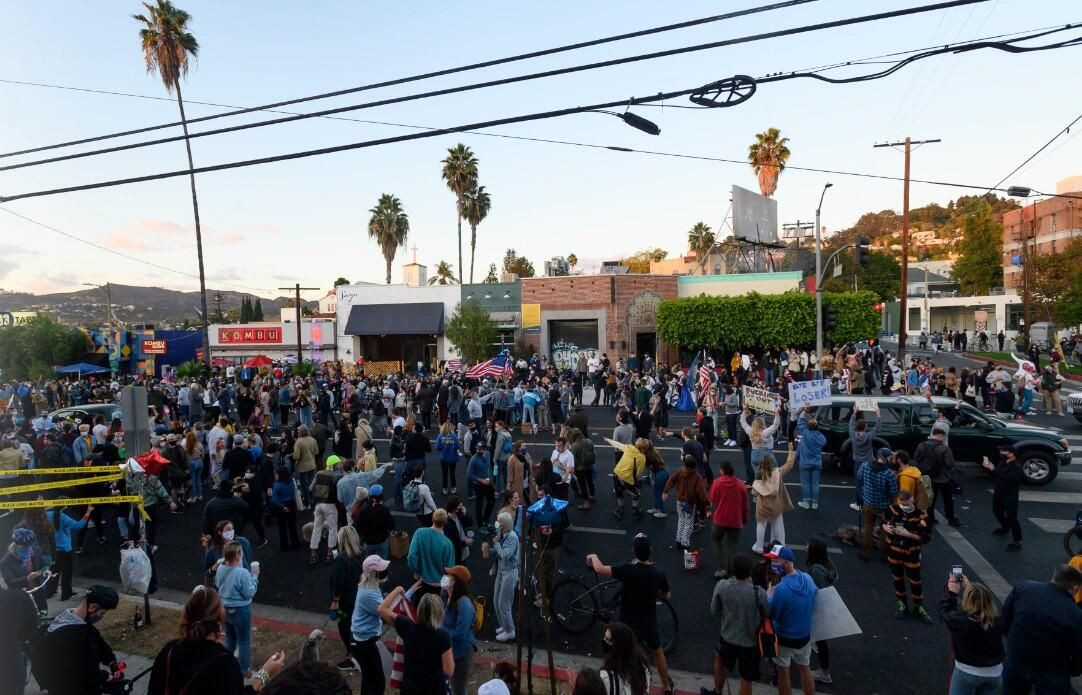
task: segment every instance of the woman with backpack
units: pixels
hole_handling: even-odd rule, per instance
[[[466,695],[469,676],[476,649],[476,640],[473,633],[477,619],[477,610],[469,589],[471,573],[465,566],[456,565],[445,570],[445,574],[441,580],[441,589],[446,598],[442,627],[450,635],[454,665],[454,672],[451,678],[451,695]]]
[[[457,485],[456,470],[459,457],[458,447],[459,441],[451,423],[447,421],[441,425],[439,433],[436,438],[435,447],[439,453],[439,457],[442,474],[442,491],[444,495],[451,494],[457,494]]]

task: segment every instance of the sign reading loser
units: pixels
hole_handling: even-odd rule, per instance
[[[821,379],[800,382],[796,381],[789,383],[790,407],[795,411],[806,406],[829,405],[831,401],[830,380]]]

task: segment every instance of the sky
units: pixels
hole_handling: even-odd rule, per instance
[[[837,85],[806,79],[763,84],[749,101],[728,109],[633,108],[662,127],[659,137],[642,133],[609,116],[589,113],[419,140],[197,176],[208,287],[275,296],[287,285],[329,288],[335,278],[382,283],[385,267],[379,248],[367,237],[368,212],[383,192],[399,196],[411,222],[407,245],[430,270],[441,260],[458,265],[455,199],[440,177],[440,162],[458,141],[471,146],[480,163],[480,182],[492,196],[492,211],[479,227],[474,277],[478,282],[509,247],[541,268],[545,259],[575,253],[586,267],[654,246],[682,254],[690,227],[702,220],[725,236],[731,185],[758,189],[750,166],[493,137],[498,134],[742,160],[756,133],[775,126],[790,138],[791,166],[901,176],[903,154],[873,145],[905,138],[943,140],[913,150],[912,177],[992,186],[1079,114],[1069,81],[1082,47],[1017,55],[987,51],[932,57],[874,82]],[[660,4],[636,0],[550,3],[324,2],[234,3],[176,0],[190,15],[201,52],[182,86],[185,100],[252,106],[767,4],[767,0]],[[340,114],[347,118],[436,128],[694,87],[737,74],[759,76],[983,37],[1082,21],[1082,6],[1070,0],[991,0],[967,6]],[[41,3],[0,0],[0,79],[154,96],[150,99],[0,83],[0,153],[177,120],[177,107],[155,75],[147,74],[132,13],[142,10],[137,2]],[[190,290],[199,288],[189,179],[179,178],[13,201],[0,206],[37,223],[0,211],[0,287],[8,291],[61,292],[104,281]],[[802,5],[538,59],[288,107],[310,111],[924,4],[919,0],[820,0]],[[393,125],[315,118],[191,141],[196,167],[418,132]],[[833,183],[821,210],[826,230],[848,228],[863,212],[902,208],[901,182],[789,170],[782,173],[776,196],[781,222],[812,221],[824,183]],[[174,143],[0,173],[0,196],[186,168],[184,144]],[[1057,180],[1081,173],[1079,126],[1007,182],[1053,192]],[[913,207],[978,192],[914,183],[910,198]],[[192,125],[192,131],[277,117],[255,114]],[[404,247],[393,261],[395,283],[412,251]],[[126,143],[180,132],[175,128],[109,142]],[[188,103],[189,118],[225,110]],[[71,236],[107,247],[125,258],[76,241]],[[463,251],[469,276],[468,226]]]

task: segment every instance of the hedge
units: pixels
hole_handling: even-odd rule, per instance
[[[716,349],[721,351],[815,345],[815,296],[804,292],[794,290],[780,295],[762,295],[755,293],[732,297],[703,296],[663,301],[659,306],[656,318],[658,337],[663,341],[683,349]],[[825,335],[825,342],[835,344],[865,340],[876,337],[881,324],[880,314],[874,309],[879,297],[871,291],[840,293],[823,292],[823,305],[836,309],[836,327]]]

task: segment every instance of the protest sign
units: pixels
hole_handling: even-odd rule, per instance
[[[831,401],[831,394],[830,381],[825,379],[820,380],[796,381],[789,383],[790,406],[794,411],[806,406],[829,405]]]
[[[864,397],[866,398],[859,398],[855,400],[854,406],[856,410],[861,411],[879,413],[878,399]]]
[[[753,410],[769,413],[773,413],[779,407],[779,396],[776,394],[764,389],[744,386],[743,391],[744,404]]]
[[[820,589],[816,594],[811,631],[811,641],[828,640],[862,633],[862,630],[840,596],[835,587],[831,586]]]

